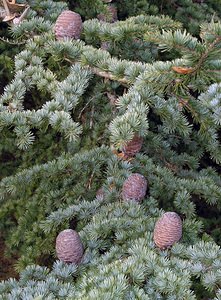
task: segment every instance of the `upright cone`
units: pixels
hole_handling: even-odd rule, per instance
[[[128,201],[130,201],[141,202],[144,198],[146,194],[147,188],[147,181],[144,176],[138,173],[135,173],[131,175],[125,181],[123,185],[122,192],[122,196],[123,200]]]
[[[79,39],[81,34],[82,28],[82,20],[80,15],[74,12],[69,10],[64,10],[58,17],[55,24],[54,29],[55,35],[57,40],[61,40],[66,38],[70,38]]]
[[[162,217],[156,222],[154,230],[154,241],[157,247],[158,247],[162,250],[172,246],[172,245],[180,240],[182,236],[182,221],[178,214],[174,212],[165,212]]]
[[[57,256],[60,260],[64,262],[71,263],[79,264],[82,258],[83,254],[83,245],[80,238],[79,234],[75,231],[71,229],[66,229],[59,233],[56,239],[56,252]]]

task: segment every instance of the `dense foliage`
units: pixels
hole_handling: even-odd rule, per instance
[[[220,144],[221,110],[221,4],[217,1],[168,0],[164,1],[114,1],[106,4],[103,0],[66,2],[29,0],[30,10],[25,20],[18,27],[0,23],[0,92],[0,127],[1,131],[0,154],[0,220],[0,230],[6,245],[6,254],[18,257],[16,269],[20,274],[20,280],[11,279],[0,283],[0,299],[186,299],[221,299],[221,245],[219,212],[221,207],[221,149]],[[164,211],[175,211],[181,216],[183,223],[183,237],[171,249],[159,250],[153,242],[154,225]],[[85,251],[83,261],[79,266],[56,261],[55,248],[55,239],[60,230],[71,228],[79,232]],[[68,7],[81,14],[84,21],[80,40],[56,40],[53,29],[54,24],[59,14]],[[122,200],[122,184],[133,173],[141,173],[148,180],[148,192],[141,204]],[[143,139],[142,149],[132,158],[124,157],[122,150],[137,135]],[[102,13],[108,17],[110,4],[117,8],[119,21],[111,23],[99,20],[98,15]]]

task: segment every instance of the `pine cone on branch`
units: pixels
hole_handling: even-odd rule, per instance
[[[130,201],[141,202],[144,198],[146,194],[147,188],[147,182],[146,178],[142,175],[138,173],[135,173],[131,175],[125,181],[123,185],[122,192],[122,197],[124,201]]]
[[[154,241],[157,247],[158,247],[163,250],[164,249],[171,247],[172,245],[180,240],[182,236],[182,221],[178,214],[174,212],[165,212],[162,217],[156,222],[154,230]]]
[[[80,238],[79,234],[75,231],[71,229],[66,229],[59,233],[56,239],[56,252],[57,256],[60,260],[64,262],[71,263],[79,264],[82,258],[83,254],[83,245]]]
[[[82,20],[80,15],[79,14],[69,10],[64,10],[58,17],[55,24],[54,29],[55,35],[57,40],[62,40],[66,38],[70,38],[79,39],[81,34],[82,28]]]

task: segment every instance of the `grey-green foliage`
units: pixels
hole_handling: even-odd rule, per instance
[[[109,52],[116,57],[122,57],[136,61],[151,62],[157,58],[158,50],[156,46],[152,43],[144,42],[143,40],[143,36],[147,31],[153,32],[159,30],[166,29],[174,30],[182,27],[181,23],[172,21],[169,17],[163,16],[149,16],[141,15],[136,17],[132,17],[124,21],[116,22],[112,24],[103,22],[99,22],[97,19],[87,20],[84,24],[84,37],[86,42],[96,47],[102,47],[103,43],[106,43]]]
[[[197,299],[192,288],[192,280],[198,277],[205,289],[219,293],[217,289],[220,279],[221,249],[213,242],[204,242],[197,238],[194,245],[190,245],[190,241],[183,241],[173,246],[171,250],[161,251],[155,248],[152,233],[156,219],[162,213],[157,208],[157,202],[149,197],[141,206],[134,203],[122,203],[120,207],[117,202],[103,206],[80,232],[85,249],[83,261],[79,267],[56,262],[53,267],[51,272],[46,267],[30,266],[22,272],[19,282],[12,280],[1,283],[0,287],[2,299],[32,299],[36,297],[43,297],[43,299],[144,299]],[[189,227],[194,227],[194,221],[186,220],[184,224],[184,236]]]
[[[55,259],[54,245],[56,236],[60,230],[72,226],[80,233],[85,249],[84,260],[79,267],[57,263],[51,269],[31,265],[21,273],[20,281],[10,280],[0,285],[2,299],[169,299],[197,299],[196,281],[209,298],[219,299],[221,253],[220,249],[211,238],[203,234],[203,220],[198,219],[197,202],[221,208],[221,180],[217,171],[221,161],[219,134],[220,128],[220,73],[221,23],[213,22],[201,26],[201,40],[182,30],[181,24],[167,17],[139,16],[111,25],[94,20],[85,21],[82,36],[86,41],[72,40],[57,41],[53,34],[53,21],[56,14],[65,7],[47,1],[33,3],[31,14],[36,14],[35,18],[29,17],[21,26],[10,29],[15,38],[24,42],[23,50],[15,57],[15,75],[13,81],[7,85],[0,99],[0,127],[4,136],[10,129],[19,149],[31,151],[38,141],[34,140],[38,132],[50,134],[50,129],[66,141],[62,153],[53,154],[46,161],[24,168],[20,166],[13,174],[2,179],[0,183],[1,208],[0,215],[6,223],[0,225],[8,234],[7,240],[8,248],[19,252],[20,258],[16,268],[23,269],[26,265],[36,263],[45,255],[49,262]],[[153,231],[156,220],[167,210],[174,210],[183,217],[183,239],[169,250],[161,251],[154,246]],[[141,204],[123,202],[121,194],[123,183],[128,176],[136,172],[142,173],[148,181],[148,193]],[[124,53],[124,41],[138,39],[148,42],[150,49],[150,60],[132,61]],[[136,134],[143,137],[142,151],[129,161],[121,160],[116,153]],[[51,4],[52,9],[59,8],[48,22],[47,13],[45,18],[37,16],[38,10]],[[113,56],[107,51],[98,48],[103,41],[110,43],[117,55]],[[204,157],[209,154],[215,165],[207,163]],[[96,197],[96,191],[102,186],[104,195]],[[116,100],[114,104],[109,103],[109,93]],[[14,218],[8,229],[7,223],[12,214]],[[49,141],[55,143],[53,135]]]
[[[74,288],[71,283],[72,283],[73,277],[77,276],[78,272],[78,267],[75,265],[67,265],[58,261],[53,264],[53,269],[51,270],[45,267],[31,265],[24,270],[20,275],[19,283],[12,279],[0,283],[0,299],[4,300],[5,299],[22,299],[26,300],[37,299],[70,299],[74,292]]]
[[[30,50],[25,50],[16,57],[16,75],[12,83],[7,86],[0,100],[1,110],[2,108],[1,119],[1,128],[13,126],[17,137],[17,143],[20,149],[24,149],[34,142],[34,137],[29,128],[37,128],[50,125],[58,131],[64,134],[67,139],[74,140],[81,132],[80,124],[73,121],[69,112],[73,111],[79,100],[79,98],[84,92],[91,74],[89,70],[83,69],[78,65],[73,66],[70,70],[70,72],[66,79],[60,82],[56,78],[56,77],[50,70],[44,69],[43,64],[40,57],[33,55],[36,49],[34,44],[32,42],[29,48],[33,48]],[[33,86],[37,86],[37,89],[51,94],[51,100],[43,104],[41,108],[37,110],[24,110],[23,103],[26,92],[30,90]],[[9,105],[6,108],[5,104]]]

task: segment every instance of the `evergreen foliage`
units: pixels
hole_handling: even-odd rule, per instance
[[[48,1],[29,1],[31,8],[27,18],[18,26],[5,27],[0,46],[4,50],[0,57],[0,65],[3,60],[8,72],[3,71],[0,76],[5,76],[5,85],[0,100],[0,128],[1,132],[0,155],[1,170],[0,179],[0,230],[4,235],[8,255],[16,253],[19,257],[16,268],[20,273],[19,280],[11,279],[0,282],[0,299],[143,299],[211,299],[216,300],[221,299],[221,262],[220,235],[206,233],[207,219],[199,210],[219,211],[221,207],[221,181],[220,177],[221,155],[220,144],[221,112],[221,39],[220,4],[210,1],[206,4],[190,0],[178,1],[145,1],[115,1],[121,20],[114,23],[99,21],[96,17],[99,12],[106,13],[107,4],[100,0],[92,1],[77,1],[71,7],[85,18],[81,40],[68,39],[57,41],[53,31],[53,26],[58,15],[68,7],[66,2]],[[183,235],[181,241],[166,250],[159,250],[153,242],[153,231],[156,222],[165,211],[175,211],[181,216],[183,223]],[[76,230],[82,239],[85,251],[82,263],[78,266],[56,261],[55,240],[60,231],[69,228]],[[122,197],[122,187],[126,179],[135,172],[144,176],[148,182],[148,192],[141,204],[124,201]],[[122,148],[137,135],[143,138],[142,150],[132,160],[122,156]],[[191,22],[187,23],[182,10],[191,14]],[[168,13],[168,7],[172,3],[171,16],[156,14],[160,12]],[[13,42],[16,46],[10,53],[8,44]],[[16,53],[12,77],[12,54]],[[200,11],[195,20],[196,6]],[[210,20],[215,9],[216,15]],[[102,187],[102,193],[96,193]]]

